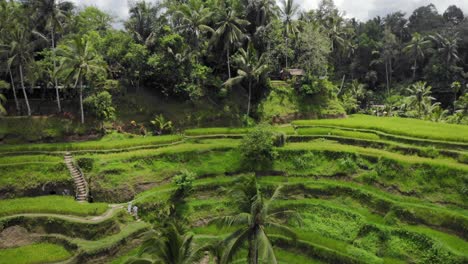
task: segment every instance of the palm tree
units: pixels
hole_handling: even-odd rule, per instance
[[[3,115],[7,113],[7,112],[3,104],[4,103],[7,101],[6,97],[2,94],[0,92],[0,115]],[[8,89],[9,87],[8,83],[4,82],[5,81],[0,80],[0,89]]]
[[[90,41],[86,38],[77,36],[67,45],[58,50],[61,61],[60,70],[67,73],[68,79],[74,81],[75,90],[79,82],[80,88],[79,92],[80,96],[80,104],[81,122],[84,123],[83,94],[83,83],[91,73],[95,74],[101,72],[106,72],[105,62],[103,60],[92,46]]]
[[[152,231],[147,233],[142,246],[142,249],[139,254],[139,258],[134,258],[126,262],[132,264],[150,263],[173,264],[192,264],[201,259],[204,255],[205,247],[196,248],[193,240],[195,236],[191,233],[182,233],[174,224],[170,224],[167,228],[163,230],[162,234]]]
[[[220,12],[221,10],[219,21],[220,22],[216,23],[217,28],[214,35],[214,39],[219,43],[220,42],[224,43],[224,49],[226,53],[229,80],[231,78],[230,55],[231,46],[240,42],[244,37],[244,27],[250,24],[247,20],[241,19],[235,10],[228,8],[222,9],[221,7]]]
[[[8,71],[9,76],[17,113],[21,112],[20,111],[20,106],[18,100],[14,83],[13,75],[11,71],[11,67],[8,67],[7,58],[8,60],[8,54],[10,50],[8,39],[12,30],[14,26],[13,23],[9,23],[17,17],[19,16],[17,7],[14,2],[1,1],[0,4],[0,62],[1,62],[0,66],[6,68]]]
[[[10,73],[10,77],[13,81],[11,74],[11,69],[14,65],[18,67],[19,72],[20,76],[20,82],[23,92],[27,109],[28,116],[31,116],[31,111],[27,94],[24,82],[25,82],[24,74],[23,69],[31,62],[32,58],[32,53],[38,41],[31,40],[31,32],[27,30],[21,25],[17,25],[9,34],[8,54],[8,58],[7,62]]]
[[[298,31],[297,24],[296,22],[295,24],[294,18],[297,14],[299,10],[299,5],[298,5],[293,1],[295,0],[281,0],[280,3],[281,3],[281,7],[280,11],[283,18],[284,28],[284,32],[286,43],[286,49],[290,48],[289,47],[289,36],[292,35],[296,35]],[[287,51],[285,52],[286,68],[288,68],[288,58]]]
[[[189,35],[195,45],[195,48],[198,48],[198,45],[201,32],[211,31],[212,33],[213,29],[207,25],[213,14],[209,8],[205,7],[203,2],[199,0],[189,0],[188,3],[183,4],[177,6],[177,10],[175,11],[175,15],[181,18],[181,24],[180,28]]]
[[[460,60],[458,53],[458,43],[460,40],[458,32],[457,32],[452,35],[446,37],[439,34],[434,34],[436,35],[430,37],[434,42],[437,46],[437,51],[443,61],[444,66],[447,70],[447,77],[450,72],[452,67]]]
[[[125,23],[125,28],[132,34],[134,38],[138,43],[146,45],[147,47],[151,44],[153,40],[155,35],[154,30],[156,26],[160,11],[160,5],[151,3],[146,1],[137,1],[130,7],[129,11],[130,17]]]
[[[414,33],[410,42],[406,46],[403,50],[406,53],[413,57],[414,61],[414,64],[412,68],[413,70],[413,80],[415,80],[416,76],[417,64],[419,59],[423,59],[425,55],[425,48],[426,50],[428,44],[430,44],[430,41],[428,40],[420,34],[418,33]]]
[[[57,68],[56,51],[56,38],[57,32],[61,31],[64,23],[67,18],[67,14],[70,3],[54,0],[42,0],[38,1],[35,1],[33,6],[35,9],[35,14],[39,17],[45,19],[45,24],[46,28],[49,32],[50,41],[52,53],[53,67],[53,71],[51,72],[55,73]],[[56,92],[56,98],[57,102],[58,112],[62,112],[61,107],[57,76],[53,74],[53,84],[55,88]]]
[[[407,89],[410,95],[409,98],[409,106],[416,106],[419,118],[423,118],[423,111],[425,110],[425,106],[433,100],[435,100],[436,99],[431,96],[431,91],[432,87],[427,85],[425,82],[417,82]]]
[[[272,18],[277,18],[279,9],[278,11],[277,5],[275,0],[249,0],[247,6],[248,13],[253,13],[255,16],[255,25],[258,31],[259,26],[260,27],[264,27],[268,25]]]
[[[237,72],[238,76],[230,79],[226,81],[224,85],[231,87],[235,84],[237,84],[245,80],[248,82],[248,95],[247,116],[249,116],[250,112],[251,105],[252,87],[254,81],[257,82],[268,72],[269,68],[265,57],[265,53],[259,57],[251,42],[249,42],[247,50],[240,49],[233,59],[235,64],[239,68]]]
[[[267,233],[267,228],[295,239],[296,235],[294,231],[284,225],[282,221],[278,217],[282,215],[285,216],[296,214],[293,210],[275,209],[271,206],[280,194],[281,186],[276,189],[270,199],[266,200],[263,196],[255,180],[254,182],[256,191],[254,196],[251,200],[250,208],[250,212],[242,212],[237,215],[221,217],[221,218],[214,220],[225,227],[229,227],[234,226],[239,228],[225,239],[225,247],[221,263],[226,263],[231,261],[238,252],[242,249],[244,244],[248,243],[248,264],[258,264],[260,259],[267,263],[277,263],[275,254]]]

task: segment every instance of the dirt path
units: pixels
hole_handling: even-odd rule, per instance
[[[51,217],[56,218],[73,221],[84,223],[95,223],[100,222],[104,220],[106,220],[114,216],[115,212],[124,208],[124,206],[120,204],[113,204],[109,205],[110,209],[107,210],[104,214],[97,216],[90,216],[84,217],[68,215],[57,214],[43,213],[27,213],[12,215],[11,215],[4,218],[11,218],[24,216],[25,217]]]

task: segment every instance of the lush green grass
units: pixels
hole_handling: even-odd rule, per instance
[[[280,148],[279,150],[290,151],[305,151],[309,150],[337,152],[338,153],[342,152],[347,153],[354,153],[367,156],[382,157],[399,161],[405,163],[415,163],[433,165],[450,167],[458,170],[468,171],[468,165],[461,164],[452,159],[446,158],[439,158],[433,159],[416,156],[403,155],[398,153],[391,152],[379,149],[340,144],[336,142],[327,140],[316,140],[311,142],[297,143],[289,143],[284,148]]]
[[[58,196],[39,196],[41,197],[27,198],[23,198],[0,200],[0,216],[5,216],[26,213],[49,213],[54,214],[75,215],[79,216],[98,215],[103,214],[108,208],[107,204],[101,203],[77,203],[72,197]]]
[[[319,135],[338,136],[345,137],[362,139],[371,140],[377,140],[381,138],[377,135],[373,133],[369,133],[343,130],[339,129],[322,127],[310,127],[308,128],[298,128],[297,131],[299,135]]]
[[[189,129],[185,131],[185,135],[190,136],[199,136],[220,135],[242,135],[247,133],[252,129],[250,128],[236,128],[218,127],[215,127],[211,128],[203,128]],[[291,126],[287,125],[285,126],[275,126],[274,125],[273,130],[277,132],[282,132],[288,134],[295,134],[295,129]]]
[[[94,241],[80,239],[76,238],[71,240],[71,242],[79,246],[81,250],[85,252],[89,255],[94,255],[102,251],[105,251],[119,245],[118,244],[122,241],[149,228],[150,226],[149,224],[141,221],[142,222],[134,222],[130,223],[123,227],[120,232],[114,235],[108,236],[102,239]]]
[[[9,189],[13,192],[8,195],[14,195],[20,193],[25,190],[32,189],[37,189],[47,183],[60,184],[68,184],[72,183],[72,179],[64,163],[28,163],[26,159],[26,163],[6,164],[0,165],[0,189]]]
[[[437,123],[433,122],[407,118],[389,117],[379,117],[367,115],[353,115],[348,118],[344,119],[303,120],[299,121],[294,121],[292,125],[301,126],[336,126],[363,129],[367,129],[376,130],[392,134],[400,135],[419,138],[437,140],[451,141],[468,143],[468,126],[461,125]]]
[[[55,140],[59,141],[64,140],[65,137],[71,135],[82,135],[88,133],[92,128],[92,126],[88,126],[66,119],[62,119],[55,117],[42,116],[40,117],[0,117],[0,138],[2,139],[7,143],[21,143],[45,140]]]
[[[120,134],[118,133],[114,133],[105,136],[98,140],[87,141],[83,142],[61,143],[37,144],[4,145],[0,147],[0,152],[10,152],[33,151],[45,152],[48,151],[76,151],[109,150],[131,148],[135,148],[145,146],[157,145],[173,143],[181,140],[183,138],[178,135],[154,136],[149,136],[145,137],[141,136]]]
[[[33,244],[16,248],[0,249],[0,263],[5,264],[27,264],[48,263],[62,261],[67,259],[71,257],[71,253],[67,251],[64,247],[55,244],[43,243]]]

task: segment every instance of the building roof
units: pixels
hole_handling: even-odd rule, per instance
[[[305,71],[302,69],[286,69],[282,71],[282,73],[285,72],[289,73],[292,76],[303,76],[305,75]]]

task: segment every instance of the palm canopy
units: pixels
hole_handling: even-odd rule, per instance
[[[187,3],[176,6],[177,10],[174,12],[175,16],[181,18],[181,24],[179,27],[185,32],[189,34],[189,36],[197,42],[200,36],[200,33],[208,31],[212,32],[214,30],[207,25],[211,19],[213,12],[209,8],[205,7],[203,1],[197,0],[189,0]]]
[[[236,54],[233,59],[235,64],[238,68],[238,76],[227,80],[224,85],[229,87],[240,83],[245,80],[248,81],[248,98],[247,117],[250,113],[250,108],[253,82],[257,82],[270,70],[266,61],[266,56],[264,52],[259,58],[256,51],[251,42],[249,42],[247,50],[241,48]]]
[[[133,264],[145,263],[178,264],[190,264],[195,263],[201,259],[204,255],[205,248],[203,247],[196,248],[194,241],[194,235],[191,233],[183,233],[177,228],[175,224],[170,224],[167,228],[163,230],[162,234],[152,231],[148,232],[145,237],[142,247],[142,249],[139,254],[140,258],[131,259],[127,262]]]
[[[214,221],[223,227],[237,227],[238,229],[225,239],[225,248],[222,256],[221,263],[226,263],[231,262],[247,242],[248,246],[248,264],[256,264],[260,260],[266,263],[277,263],[276,257],[268,236],[267,231],[268,230],[296,239],[295,232],[283,224],[283,221],[278,217],[282,216],[286,217],[297,216],[295,211],[272,207],[274,203],[281,193],[281,186],[276,189],[270,199],[265,199],[262,194],[256,182],[254,180],[252,183],[255,189],[255,194],[250,201],[250,212],[242,212],[236,215],[220,217]],[[247,192],[251,192],[250,186],[246,191],[246,195],[249,196]]]
[[[79,81],[88,78],[91,73],[93,74],[106,72],[105,62],[93,47],[91,42],[85,37],[76,37],[67,45],[61,46],[58,52],[61,62],[60,70],[66,73],[68,80],[74,80],[74,87],[75,89]]]
[[[430,40],[427,39],[420,34],[418,33],[414,33],[411,40],[408,44],[403,50],[403,52],[409,54],[413,57],[414,61],[413,70],[413,80],[416,76],[417,64],[419,59],[423,59],[425,56],[425,51],[429,44],[430,44]]]
[[[410,94],[408,98],[410,107],[411,106],[416,106],[418,112],[418,116],[422,118],[423,110],[424,110],[426,105],[431,103],[435,98],[431,96],[431,91],[432,87],[427,85],[425,82],[417,82],[409,87],[407,90]]]
[[[299,5],[298,5],[293,1],[295,0],[282,0],[280,1],[281,7],[280,11],[283,19],[283,22],[285,26],[285,33],[287,36],[291,34],[294,35],[298,32],[298,29],[294,20],[294,17],[298,14],[299,10]]]

